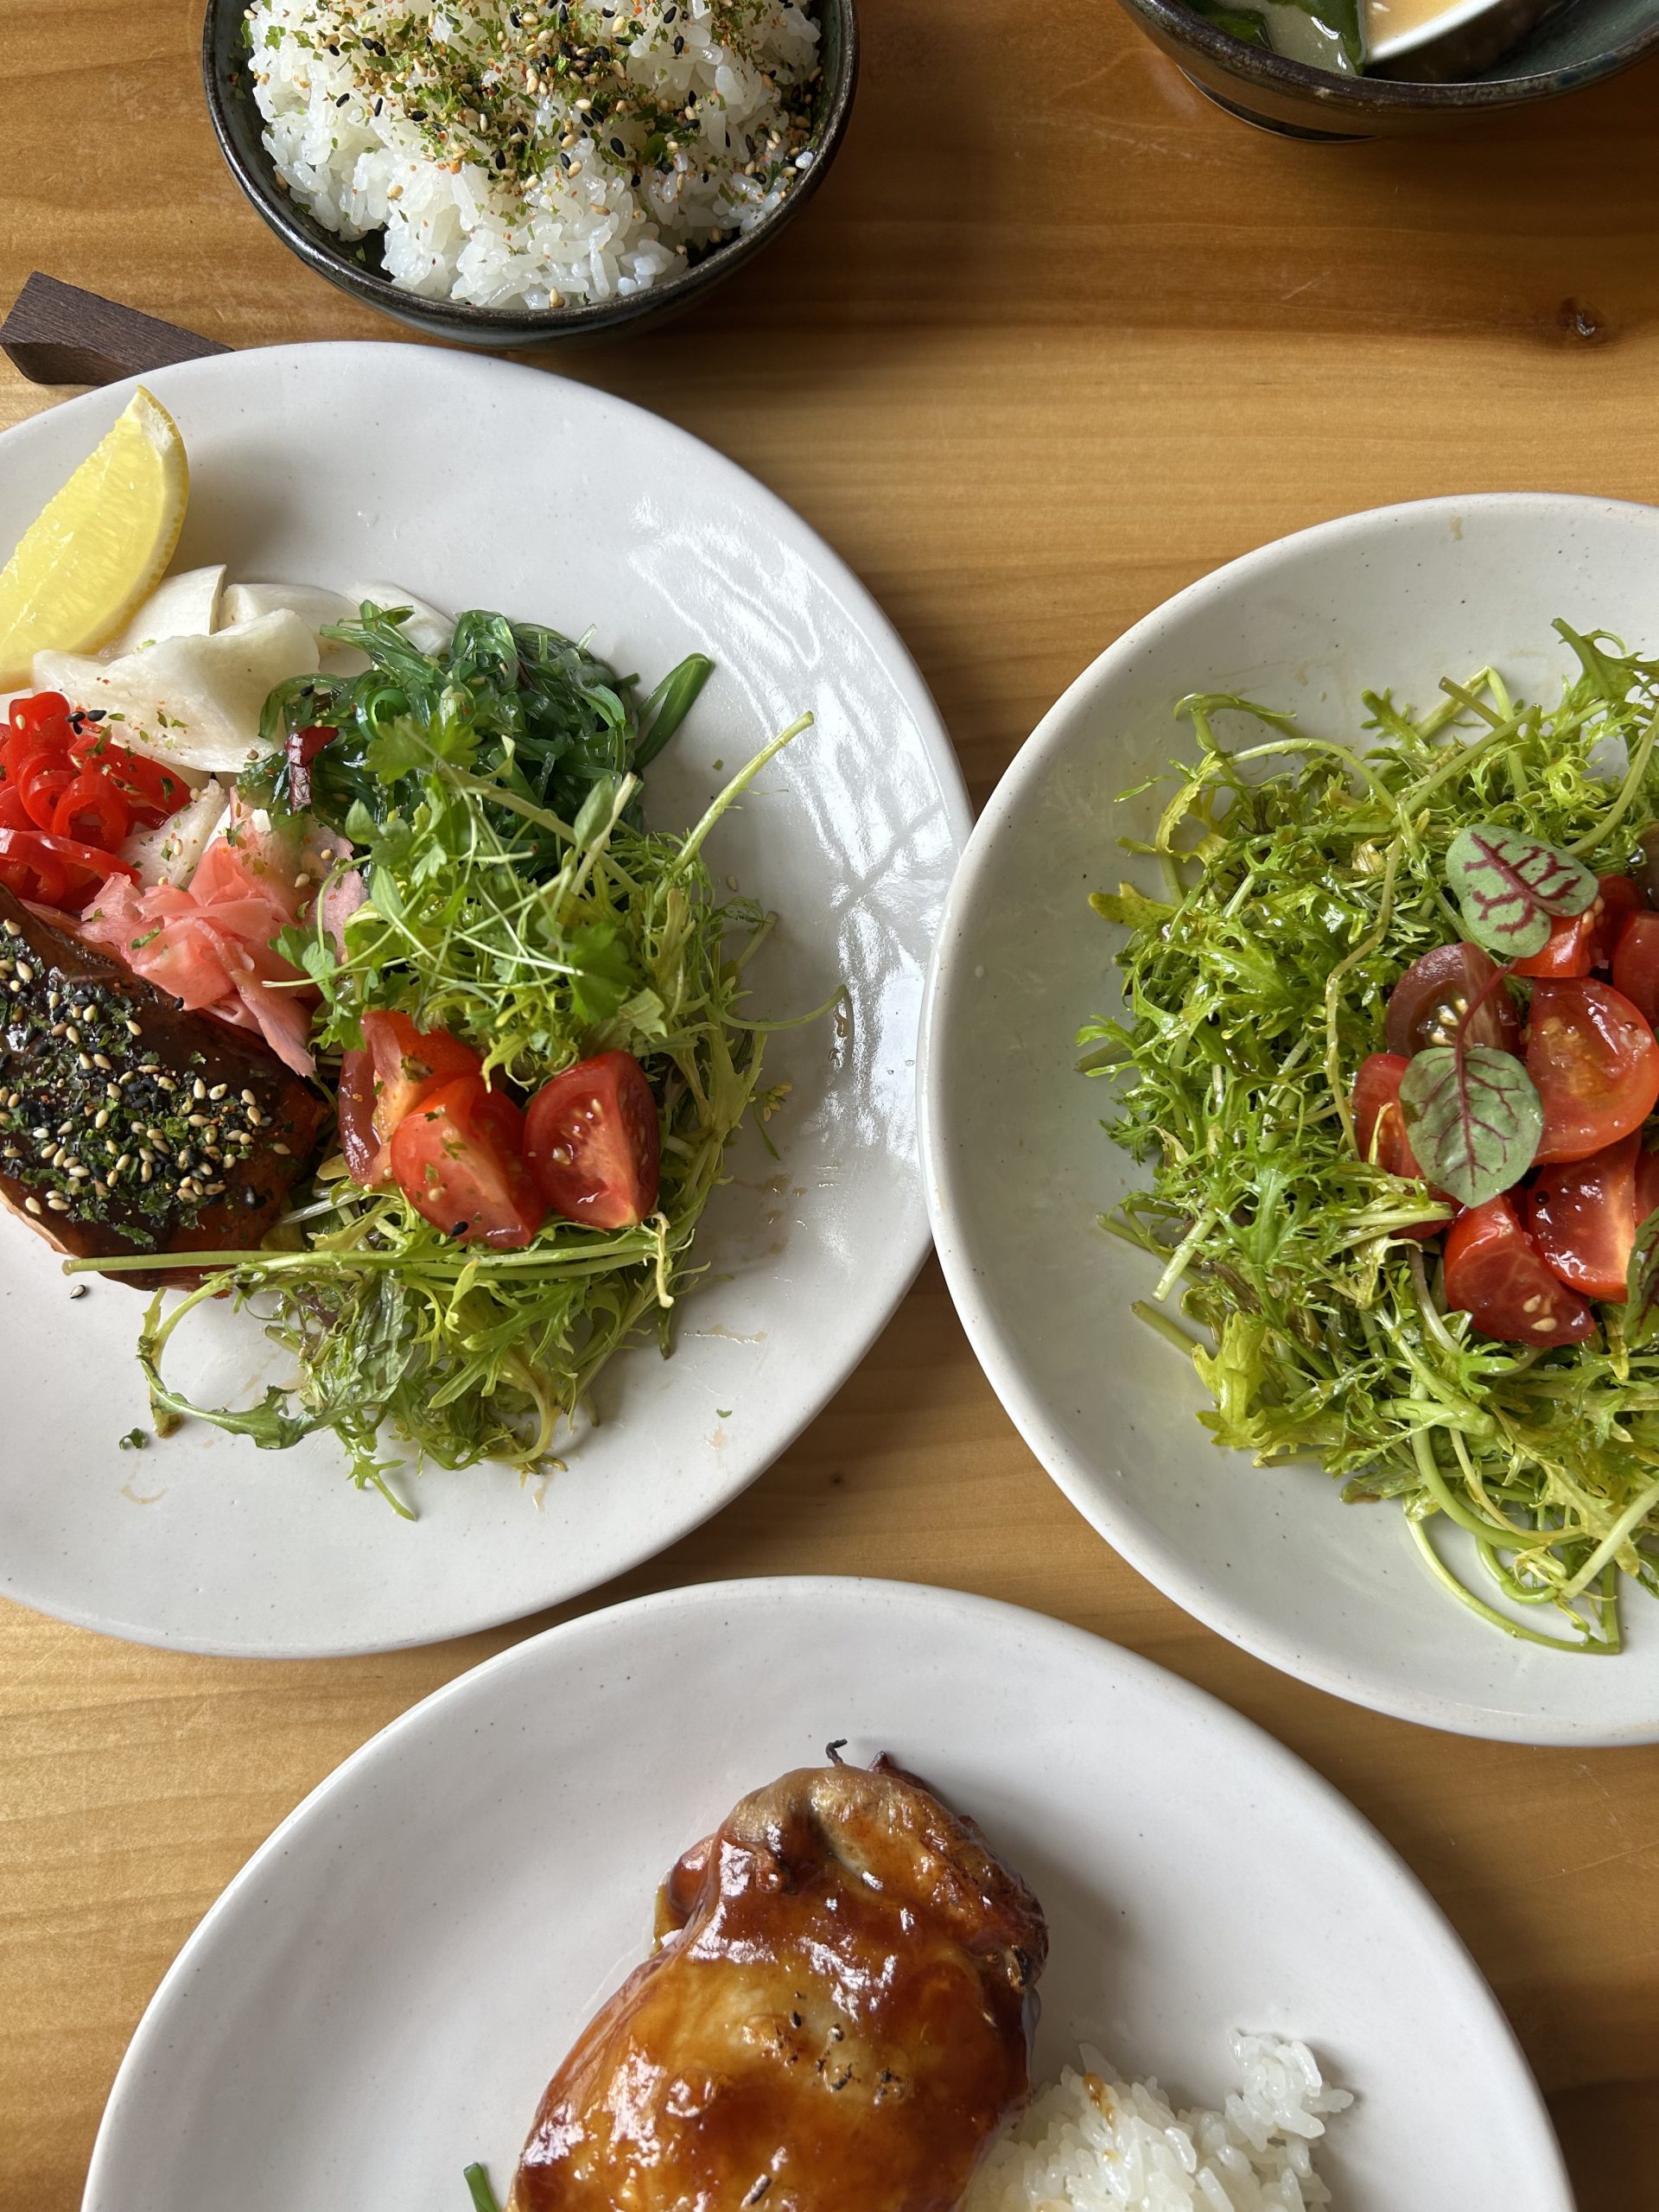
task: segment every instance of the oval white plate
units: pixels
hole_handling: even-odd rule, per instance
[[[1528,696],[1551,696],[1566,657],[1549,625],[1556,615],[1659,647],[1659,512],[1557,495],[1485,495],[1398,507],[1339,520],[1266,547],[1200,582],[1138,624],[1070,688],[1016,759],[976,828],[950,899],[925,1006],[922,1074],[925,1173],[938,1247],[957,1308],[990,1381],[1033,1450],[1078,1509],[1130,1563],[1203,1622],[1288,1673],[1379,1710],[1460,1732],[1541,1742],[1614,1743],[1659,1738],[1659,1606],[1638,1593],[1625,1599],[1627,1650],[1616,1660],[1560,1655],[1521,1643],[1478,1622],[1431,1581],[1395,1509],[1347,1507],[1316,1468],[1262,1469],[1215,1449],[1194,1417],[1209,1401],[1187,1362],[1128,1312],[1154,1282],[1152,1263],[1096,1226],[1138,1173],[1100,1131],[1107,1093],[1074,1073],[1078,1026],[1120,1003],[1112,956],[1122,939],[1088,909],[1087,894],[1137,873],[1116,839],[1151,834],[1158,795],[1120,804],[1120,794],[1192,755],[1192,731],[1171,710],[1186,692],[1231,690],[1296,713],[1313,734],[1354,735],[1366,687],[1427,704],[1444,674],[1467,675],[1494,660]]]
[[[794,1093],[771,1126],[779,1160],[750,1135],[730,1156],[735,1181],[711,1203],[696,1249],[712,1278],[683,1308],[671,1361],[646,1346],[616,1364],[599,1391],[604,1426],[570,1452],[568,1472],[527,1489],[502,1468],[419,1477],[415,1526],[349,1485],[331,1440],[267,1454],[200,1426],[139,1455],[117,1443],[147,1412],[132,1350],[143,1300],[108,1285],[72,1305],[54,1255],[12,1223],[0,1233],[0,1319],[6,1334],[7,1412],[0,1456],[0,1588],[41,1609],[111,1633],[204,1651],[299,1656],[435,1640],[519,1615],[588,1589],[670,1543],[743,1490],[831,1395],[885,1323],[927,1247],[915,1164],[913,1059],[922,974],[968,817],[950,745],[917,671],[867,591],[812,532],[754,480],[681,430],[601,392],[522,367],[431,349],[364,343],[233,353],[163,371],[147,380],[178,419],[190,450],[194,494],[178,565],[225,561],[234,576],[336,585],[381,575],[449,610],[480,605],[594,635],[598,651],[651,682],[694,648],[719,665],[692,718],[647,779],[648,818],[664,827],[692,822],[728,774],[806,708],[818,717],[710,842],[712,865],[780,912],[776,941],[756,963],[753,1014],[803,1014],[848,985],[847,1013],[772,1039],[767,1065]],[[0,547],[7,547],[126,402],[124,385],[67,404],[0,441]],[[178,1372],[222,1402],[257,1392],[267,1349],[248,1317],[219,1314]]]
[[[253,1858],[188,1942],[148,2011],[120,2070],[98,2141],[82,2212],[274,2212],[347,2204],[356,2212],[464,2212],[463,2166],[482,2158],[502,2196],[544,2082],[597,2002],[648,1948],[654,1891],[674,1859],[747,1791],[848,1737],[849,1758],[889,1751],[976,1817],[1039,1891],[1052,1927],[1038,2063],[1054,2072],[1085,2032],[1102,2037],[1122,2066],[1214,2103],[1230,2086],[1227,2031],[1237,2025],[1302,2036],[1360,2101],[1336,2120],[1319,2164],[1344,2212],[1571,2212],[1571,2198],[1539,2096],[1499,2009],[1437,1909],[1377,1834],[1325,1783],[1255,1727],[1150,1663],[1041,1616],[955,1593],[880,1582],[774,1580],[677,1591],[560,1626],[474,1671],[405,1715],[327,1780]]]

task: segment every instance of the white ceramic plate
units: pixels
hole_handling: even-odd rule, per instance
[[[1498,2007],[1438,1910],[1391,1851],[1333,1790],[1255,1726],[1147,1662],[1045,1618],[954,1593],[879,1582],[780,1580],[701,1587],[643,1600],[550,1630],[462,1678],[391,1726],[315,1791],[240,1873],[183,1950],[143,2021],[117,2080],[93,2159],[83,2212],[276,2212],[343,2204],[358,2212],[464,2212],[463,2166],[484,2158],[502,2196],[545,2081],[596,2004],[648,1948],[654,1890],[676,1857],[747,1792],[848,1737],[849,1758],[889,1751],[976,1818],[1039,1892],[1052,1929],[1038,2065],[1052,2074],[1089,2032],[1129,2069],[1211,2103],[1230,2086],[1227,2033],[1234,2025],[1301,2036],[1360,2101],[1334,2122],[1320,2164],[1344,2212],[1572,2212],[1569,2191],[1537,2093]]]
[[[847,1013],[772,1040],[768,1068],[795,1088],[772,1128],[781,1160],[746,1137],[697,1243],[714,1279],[683,1307],[677,1355],[665,1363],[648,1347],[616,1363],[598,1393],[605,1425],[574,1449],[567,1472],[526,1488],[502,1468],[419,1477],[416,1526],[350,1486],[331,1440],[267,1454],[201,1426],[139,1456],[117,1443],[147,1412],[132,1351],[143,1298],[108,1285],[72,1305],[54,1255],[13,1224],[0,1236],[7,1402],[0,1456],[0,1589],[43,1610],[116,1634],[195,1649],[270,1656],[362,1650],[439,1638],[519,1615],[589,1588],[670,1543],[744,1489],[832,1395],[883,1325],[927,1248],[915,1162],[913,1061],[922,973],[968,818],[959,774],[925,684],[871,597],[816,536],[755,481],[682,431],[604,394],[531,370],[453,353],[378,344],[312,346],[228,355],[167,370],[148,379],[188,440],[194,494],[179,565],[225,561],[234,576],[333,584],[382,575],[449,610],[483,605],[579,632],[593,625],[599,652],[652,681],[693,648],[719,664],[692,718],[647,779],[648,817],[664,827],[688,823],[750,753],[807,708],[818,716],[710,843],[711,862],[780,912],[776,942],[756,963],[753,1012],[803,1013],[848,985]],[[6,548],[127,401],[121,385],[62,405],[0,442],[0,548]],[[219,1314],[179,1371],[214,1403],[257,1390],[268,1351],[248,1318]]]
[[[1348,518],[1270,545],[1202,581],[1139,623],[1073,684],[1021,751],[977,827],[950,897],[923,1019],[924,1165],[937,1243],[953,1296],[988,1376],[1033,1451],[1086,1518],[1141,1572],[1208,1625],[1289,1673],[1375,1708],[1453,1730],[1534,1741],[1609,1744],[1659,1738],[1659,1607],[1638,1593],[1626,1600],[1627,1650],[1613,1661],[1542,1651],[1484,1626],[1433,1585],[1394,1509],[1344,1507],[1329,1479],[1312,1467],[1262,1471],[1213,1448],[1194,1417],[1208,1401],[1188,1363],[1128,1312],[1153,1281],[1150,1262],[1096,1227],[1137,1173],[1100,1131],[1103,1089],[1074,1074],[1078,1026],[1120,1003],[1112,956],[1121,940],[1087,908],[1087,894],[1138,873],[1116,839],[1151,834],[1158,795],[1120,804],[1120,794],[1192,754],[1190,727],[1172,718],[1173,702],[1189,691],[1234,691],[1297,713],[1311,733],[1353,736],[1366,687],[1430,703],[1441,677],[1497,661],[1527,696],[1553,696],[1566,654],[1550,627],[1556,615],[1659,648],[1659,512],[1556,495],[1490,495],[1425,503]]]

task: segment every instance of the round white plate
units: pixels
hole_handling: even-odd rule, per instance
[[[112,1633],[194,1649],[271,1656],[365,1650],[445,1637],[572,1597],[668,1545],[747,1487],[833,1394],[884,1325],[927,1248],[915,1160],[913,1062],[922,974],[969,817],[950,745],[918,673],[868,594],[811,531],[753,480],[679,429],[602,393],[522,367],[429,348],[343,343],[237,353],[163,370],[148,380],[187,438],[194,491],[179,565],[224,561],[236,576],[336,585],[382,576],[450,611],[480,605],[594,636],[599,652],[651,682],[694,648],[710,653],[718,673],[646,784],[651,821],[689,825],[728,774],[804,709],[817,717],[710,842],[710,862],[780,913],[776,941],[755,963],[753,1014],[804,1014],[847,985],[846,1011],[772,1040],[767,1068],[795,1088],[770,1128],[780,1158],[749,1135],[730,1155],[734,1181],[711,1202],[696,1249],[711,1276],[683,1306],[672,1360],[645,1345],[613,1366],[597,1393],[604,1426],[577,1441],[564,1472],[526,1487],[503,1468],[426,1472],[407,1486],[421,1516],[412,1527],[349,1484],[332,1439],[270,1454],[199,1425],[142,1454],[117,1447],[147,1408],[133,1351],[143,1296],[107,1284],[72,1305],[54,1255],[14,1224],[0,1230],[0,1322],[5,1329],[7,1408],[0,1453],[0,1589],[45,1611]],[[67,403],[0,441],[0,548],[6,548],[127,401],[125,385]],[[217,1313],[191,1352],[181,1334],[180,1379],[239,1402],[280,1370],[250,1319]]]
[[[1161,800],[1119,795],[1192,756],[1192,730],[1171,709],[1189,691],[1234,691],[1296,714],[1311,734],[1355,736],[1367,687],[1427,705],[1441,678],[1497,662],[1525,696],[1553,697],[1567,655],[1550,626],[1555,616],[1659,648],[1659,511],[1557,495],[1488,495],[1421,503],[1341,519],[1268,546],[1203,580],[1138,624],[1071,686],[1020,753],[976,829],[950,897],[924,1010],[924,1167],[937,1244],[959,1312],[988,1377],[1033,1450],[1082,1513],[1141,1572],[1205,1624],[1288,1673],[1375,1708],[1452,1730],[1529,1741],[1610,1744],[1659,1738],[1659,1606],[1639,1592],[1625,1598],[1626,1652],[1614,1660],[1543,1651],[1484,1625],[1433,1584],[1395,1508],[1344,1506],[1332,1483],[1313,1466],[1262,1470],[1214,1447],[1195,1418],[1209,1401],[1188,1362],[1128,1311],[1154,1283],[1154,1265],[1096,1225],[1139,1173],[1100,1130],[1108,1093],[1074,1072],[1079,1025],[1121,1003],[1113,956],[1122,938],[1091,914],[1087,895],[1141,872],[1116,840],[1150,835]]]
[[[1437,1909],[1389,1847],[1328,1785],[1251,1724],[1147,1662],[1040,1616],[955,1593],[880,1582],[779,1580],[683,1589],[559,1626],[463,1677],[398,1720],[327,1779],[249,1862],[186,1946],[145,2016],[118,2075],[97,2145],[82,2212],[276,2212],[342,2204],[358,2212],[464,2212],[463,2167],[484,2159],[502,2198],[543,2087],[596,2004],[648,1949],[655,1889],[680,1851],[713,1827],[740,1796],[845,1738],[861,1762],[886,1749],[974,1817],[1037,1891],[1051,1924],[1038,2069],[1053,2074],[1089,2033],[1129,2070],[1213,2104],[1232,2086],[1227,2036],[1234,2026],[1301,2036],[1359,2101],[1333,2122],[1319,2164],[1344,2212],[1571,2212],[1571,2199],[1542,2105],[1501,2012]]]

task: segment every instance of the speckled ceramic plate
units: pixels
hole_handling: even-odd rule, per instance
[[[598,1393],[603,1427],[580,1438],[563,1472],[527,1486],[497,1467],[414,1478],[415,1525],[350,1486],[331,1441],[270,1454],[200,1426],[137,1454],[117,1444],[147,1413],[134,1351],[142,1295],[104,1284],[72,1305],[54,1255],[13,1223],[0,1225],[6,1402],[0,1448],[0,1589],[44,1611],[115,1634],[200,1650],[271,1656],[361,1650],[445,1637],[574,1596],[667,1545],[743,1490],[830,1397],[883,1325],[927,1246],[915,1160],[913,1057],[922,974],[968,817],[950,746],[917,671],[867,592],[811,531],[754,480],[683,432],[602,393],[519,366],[394,345],[320,345],[228,355],[175,367],[148,379],[188,440],[194,493],[179,564],[225,561],[238,576],[345,584],[382,575],[448,609],[484,605],[594,635],[606,657],[653,676],[698,648],[719,665],[689,725],[650,774],[648,813],[660,825],[690,824],[732,769],[805,708],[818,718],[720,829],[709,858],[782,918],[755,971],[754,1010],[801,1014],[847,986],[843,1014],[774,1039],[768,1068],[794,1090],[771,1128],[780,1157],[746,1138],[698,1240],[710,1280],[683,1307],[672,1360],[644,1348],[616,1363]],[[126,403],[127,385],[65,404],[0,441],[0,549],[5,549]],[[219,1312],[181,1357],[181,1378],[219,1404],[254,1394],[276,1365],[255,1323]]]
[[[1306,1681],[1402,1718],[1471,1733],[1538,1742],[1610,1744],[1659,1738],[1659,1605],[1639,1592],[1626,1596],[1624,1654],[1596,1659],[1518,1643],[1476,1619],[1430,1579],[1395,1509],[1343,1505],[1335,1484],[1311,1465],[1262,1469],[1214,1448],[1196,1417],[1209,1402],[1189,1363],[1129,1313],[1154,1280],[1146,1258],[1096,1226],[1138,1173],[1099,1130],[1106,1097],[1074,1072],[1078,1026],[1118,1004],[1113,934],[1089,912],[1088,893],[1144,871],[1116,841],[1151,836],[1160,798],[1142,786],[1192,749],[1173,702],[1191,691],[1235,692],[1294,713],[1313,735],[1354,735],[1368,687],[1422,704],[1436,698],[1440,676],[1496,663],[1524,696],[1556,696],[1567,653],[1550,628],[1555,616],[1659,647],[1659,510],[1558,494],[1447,499],[1348,517],[1262,549],[1198,582],[1139,623],[1077,679],[1025,747],[977,826],[951,896],[931,984],[923,1037],[925,1167],[941,1261],[978,1357],[1032,1448],[1084,1516],[1141,1573],[1217,1631]]]
[[[395,1723],[321,1787],[248,1864],[183,1949],[139,2029],[113,2088],[82,2212],[466,2211],[465,2165],[485,2161],[502,2196],[545,2081],[597,2004],[648,1949],[655,1890],[674,1859],[746,1794],[845,1737],[852,1759],[888,1751],[975,1818],[1038,1892],[1052,1930],[1037,2067],[1053,2075],[1085,2037],[1185,2101],[1221,2101],[1234,2027],[1301,2037],[1357,2102],[1332,2121],[1319,2164],[1343,2212],[1571,2212],[1571,2197],[1542,2105],[1501,2012],[1434,1904],[1377,1834],[1324,1782],[1253,1726],[1147,1662],[1040,1616],[950,1592],[879,1582],[778,1580],[680,1590],[560,1626],[463,1677]]]

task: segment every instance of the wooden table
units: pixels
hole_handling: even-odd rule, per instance
[[[1645,69],[1539,116],[1438,143],[1326,149],[1276,142],[1217,113],[1102,0],[867,0],[868,73],[839,168],[784,247],[670,332],[561,357],[559,368],[639,401],[709,440],[780,492],[848,557],[887,605],[932,684],[981,799],[1045,707],[1125,625],[1203,571],[1287,530],[1376,503],[1466,489],[1542,486],[1659,499],[1659,72]],[[1001,1415],[931,1267],[861,1370],[781,1464],[713,1524],[586,1605],[699,1579],[789,1572],[873,1573],[953,1585],[1043,1609],[1151,1656],[1262,1723],[1350,1796],[1428,1883],[1496,1987],[1547,2090],[1586,2212],[1659,2205],[1659,1750],[1580,1753],[1470,1743],[1370,1715],[1279,1676],[1202,1630],[1121,1564],[1060,1499]],[[414,1653],[314,1665],[228,1663],[121,1646],[11,1608],[0,1620],[0,2212],[71,2212],[111,2078],[142,2010],[180,1943],[256,1844],[346,1754],[421,1696],[544,1621]],[[235,344],[396,334],[308,274],[264,232],[219,162],[196,77],[200,0],[5,0],[0,23],[0,305],[36,266]],[[0,423],[19,420],[54,397],[0,370]]]

